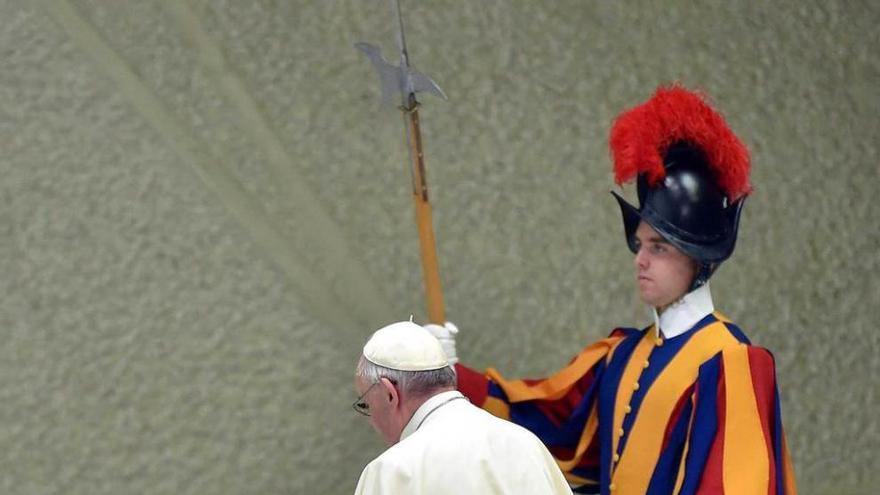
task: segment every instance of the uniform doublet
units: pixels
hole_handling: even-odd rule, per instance
[[[473,402],[496,415],[526,427],[544,441],[577,493],[628,494],[793,494],[797,491],[782,428],[773,359],[767,350],[752,345],[740,329],[713,309],[707,287],[690,294],[646,329],[618,328],[607,338],[585,348],[569,365],[551,378],[536,380],[507,380],[491,367],[485,375],[457,364],[459,388]]]

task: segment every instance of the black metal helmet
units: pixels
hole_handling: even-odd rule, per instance
[[[612,191],[621,209],[626,238],[630,251],[637,251],[635,233],[640,221],[646,222],[666,240],[698,263],[697,273],[691,285],[691,290],[705,283],[719,265],[731,255],[735,246],[740,216],[746,195],[750,189],[748,182],[749,157],[746,148],[729,129],[721,116],[705,103],[701,96],[678,86],[659,89],[646,103],[620,114],[611,132],[611,146],[617,183],[627,182],[637,175],[638,209]]]

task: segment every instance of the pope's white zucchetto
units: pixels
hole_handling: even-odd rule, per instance
[[[403,371],[427,371],[440,369],[449,365],[445,354],[439,341],[421,326],[409,321],[403,321],[388,325],[376,331],[363,347],[363,355],[367,360],[375,364],[386,368]]]

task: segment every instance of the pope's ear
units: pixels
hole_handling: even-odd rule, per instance
[[[383,395],[389,403],[399,403],[400,398],[399,393],[396,387],[392,381],[387,378],[383,377],[379,379],[382,387],[382,391]]]

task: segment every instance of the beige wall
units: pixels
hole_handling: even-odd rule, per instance
[[[304,2],[162,1],[1,1],[0,10],[0,326],[0,492],[12,494],[350,493],[361,467],[383,448],[366,423],[351,411],[351,372],[360,347],[372,328],[424,312],[399,115],[378,107],[378,80],[351,44],[371,40],[394,52],[389,4],[378,0]],[[869,2],[643,2],[423,1],[404,3],[412,61],[441,84],[450,101],[425,100],[422,115],[448,314],[461,328],[460,354],[477,367],[494,365],[512,376],[549,373],[615,325],[643,325],[647,315],[637,302],[612,187],[606,136],[613,115],[648,96],[658,83],[676,80],[706,89],[753,151],[755,192],[746,205],[738,251],[712,281],[718,307],[776,355],[786,426],[802,493],[874,493],[878,478],[877,380],[880,369],[878,219],[878,6]]]

